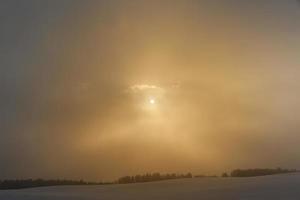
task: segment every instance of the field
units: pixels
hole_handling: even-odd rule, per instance
[[[94,200],[165,200],[185,200],[189,199],[206,200],[289,200],[300,200],[300,173],[294,174],[287,174],[247,178],[202,178],[184,179],[165,181],[146,183],[113,185],[91,186],[58,186],[34,188],[17,190],[6,190],[0,191],[0,200],[67,200],[71,199]]]

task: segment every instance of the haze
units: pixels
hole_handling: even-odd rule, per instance
[[[295,0],[277,0],[175,1],[145,1],[133,0],[123,1],[29,0],[25,1],[1,0],[0,8],[0,178],[59,178],[97,180],[112,180],[119,176],[150,172],[191,172],[195,174],[216,174],[236,168],[274,167],[299,168],[300,118],[300,55],[300,4]]]

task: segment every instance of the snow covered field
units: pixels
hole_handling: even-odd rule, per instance
[[[17,190],[12,190],[0,191],[0,200],[67,200],[71,199],[92,200],[163,200],[186,200],[190,199],[205,200],[264,200],[300,200],[300,173],[294,174],[288,174],[248,178],[199,178],[175,180],[157,182],[133,184],[119,185],[87,186],[60,186],[36,188]]]

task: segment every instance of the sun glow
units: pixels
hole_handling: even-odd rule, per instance
[[[155,98],[154,100],[153,98],[149,100],[149,103],[153,105],[156,103]]]

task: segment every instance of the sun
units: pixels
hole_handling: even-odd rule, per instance
[[[150,104],[154,105],[156,103],[155,99],[151,98],[149,101]]]

